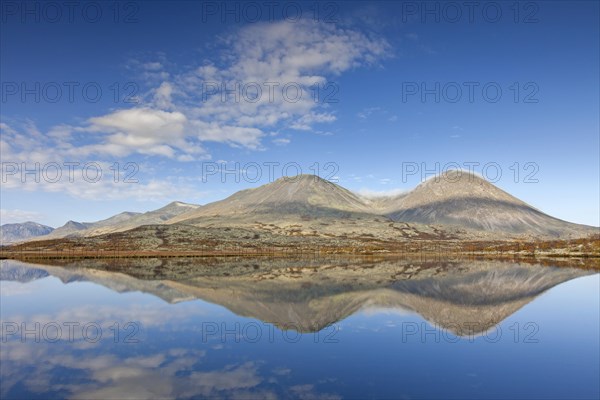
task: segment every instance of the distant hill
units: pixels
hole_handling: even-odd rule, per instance
[[[37,239],[53,239],[71,236],[85,236],[84,231],[123,223],[139,214],[134,212],[123,212],[106,219],[94,222],[83,222],[69,221],[64,225],[56,229],[51,233],[46,236]]]
[[[62,238],[65,237],[86,237],[128,230],[144,225],[152,225],[161,224],[170,219],[178,215],[200,207],[201,206],[176,201],[158,209],[144,213],[130,212],[124,212],[103,220],[95,222],[81,222],[69,221],[61,227],[56,229],[50,234],[43,237],[35,238],[41,240]]]
[[[52,232],[54,228],[34,222],[29,221],[24,223],[17,223],[5,224],[0,227],[0,244],[8,244],[26,240],[36,237],[46,235]]]
[[[108,224],[100,226],[94,226],[89,228],[84,232],[80,232],[85,236],[95,236],[103,234],[124,231],[145,225],[160,225],[177,216],[200,208],[200,205],[190,204],[178,201],[174,201],[163,207],[156,210],[145,212],[147,213],[138,213],[131,218],[117,223]]]

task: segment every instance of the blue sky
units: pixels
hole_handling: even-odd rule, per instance
[[[433,172],[455,166],[472,167],[503,189],[551,215],[574,222],[599,225],[599,35],[599,2],[520,2],[481,2],[473,10],[461,3],[427,2],[335,3],[273,2],[237,3],[207,2],[153,2],[79,3],[71,10],[36,2],[3,2],[1,11],[1,86],[2,223],[32,220],[58,227],[68,220],[95,221],[122,211],[146,211],[176,200],[202,204],[298,171],[318,174],[366,195],[393,193],[412,188]],[[35,172],[22,176],[23,165]],[[128,171],[135,182],[123,182]],[[102,169],[102,178],[94,179],[97,168]],[[80,168],[91,162],[85,177]],[[56,180],[57,164],[63,174]],[[115,183],[115,162],[120,173]],[[68,165],[75,165],[70,180]],[[257,9],[263,19],[254,21]],[[223,95],[222,84],[232,92]]]

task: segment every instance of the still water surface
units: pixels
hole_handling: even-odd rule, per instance
[[[317,398],[600,398],[600,278],[596,270],[498,262],[462,261],[285,261],[229,260],[218,262],[179,260],[146,260],[105,263],[90,261],[51,266],[3,260],[0,267],[0,313],[2,328],[0,359],[0,398],[86,398],[91,399],[156,398]]]

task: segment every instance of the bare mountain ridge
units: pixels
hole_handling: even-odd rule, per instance
[[[296,177],[283,178],[259,187],[240,191],[225,199],[201,206],[179,202],[173,202],[162,208],[144,213],[122,213],[108,219],[92,223],[77,223],[71,221],[51,234],[33,239],[37,240],[65,237],[89,237],[129,230],[147,225],[191,225],[201,228],[237,228],[266,231],[274,235],[367,236],[389,240],[405,234],[408,229],[410,235],[446,233],[446,237],[455,237],[463,231],[462,238],[508,238],[515,237],[568,238],[583,237],[599,232],[598,228],[570,223],[550,216],[500,189],[484,179],[463,171],[448,171],[447,173],[427,180],[411,191],[397,196],[378,198],[368,198],[354,193],[336,184],[313,175],[300,175]]]
[[[97,236],[102,234],[125,231],[144,225],[151,225],[162,224],[166,221],[180,214],[201,206],[175,201],[159,209],[143,213],[133,212],[124,212],[103,220],[95,222],[81,222],[69,221],[63,226],[55,230],[49,235],[36,237],[35,240],[40,240],[53,239],[67,237],[80,237]]]
[[[475,175],[462,171],[449,171],[444,174],[425,181],[409,192],[393,197],[378,199],[362,197],[340,186],[312,175],[302,175],[293,179],[283,178],[255,189],[240,191],[225,199],[182,214],[165,223],[181,223],[199,226],[252,226],[257,222],[288,225],[296,223],[307,227],[309,232],[327,230],[318,224],[336,224],[335,233],[354,229],[358,223],[362,231],[378,233],[381,224],[389,221],[448,226],[479,232],[491,232],[512,235],[524,235],[548,237],[577,237],[597,233],[597,228],[570,223],[550,216],[542,212]],[[315,223],[306,222],[313,219]]]
[[[130,219],[139,214],[135,212],[122,212],[106,219],[94,222],[79,222],[70,220],[62,226],[56,229],[48,235],[35,238],[38,239],[52,239],[70,236],[84,236],[86,230],[107,226],[114,226]]]
[[[140,214],[139,213],[133,217],[119,224],[95,227],[87,232],[86,231],[86,236],[95,236],[108,233],[121,232],[145,225],[153,225],[162,224],[171,219],[179,215],[201,207],[200,205],[186,203],[178,201],[174,201],[159,209]]]

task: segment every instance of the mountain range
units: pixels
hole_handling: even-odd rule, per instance
[[[290,223],[299,222],[313,226],[318,233],[324,221],[333,223],[345,220],[373,220],[378,219],[429,225],[438,225],[475,231],[514,235],[520,234],[547,237],[569,237],[584,236],[598,230],[591,227],[570,223],[550,216],[507,193],[480,177],[464,172],[450,171],[445,174],[427,180],[408,193],[382,199],[367,199],[333,183],[311,175],[301,175],[293,179],[283,178],[258,188],[241,191],[223,200],[181,214],[166,223],[184,223],[198,226],[219,225],[226,221],[230,224],[248,226],[256,222]]]
[[[168,220],[180,214],[194,209],[201,206],[175,201],[163,207],[155,210],[144,213],[134,212],[123,212],[103,220],[92,222],[79,222],[70,220],[62,226],[55,229],[48,227],[41,229],[34,230],[32,226],[45,226],[31,222],[19,224],[10,224],[2,225],[3,238],[6,229],[6,240],[2,239],[2,244],[7,244],[32,240],[44,240],[57,239],[67,237],[78,237],[97,236],[103,234],[123,231],[145,225],[150,225],[163,224]]]
[[[146,225],[153,225],[162,224],[180,214],[196,209],[201,206],[175,201],[159,209],[143,213],[131,212],[124,212],[103,220],[95,222],[85,222],[81,223],[73,221],[69,221],[64,225],[56,229],[48,235],[43,237],[43,239],[51,239],[72,236],[82,237],[91,236],[97,236],[103,234],[123,231]]]
[[[241,228],[274,235],[340,237],[348,236],[385,238],[391,240],[400,236],[404,238],[430,236],[440,238],[470,239],[553,238],[567,239],[585,237],[599,232],[599,228],[567,222],[548,215],[504,191],[479,176],[462,171],[449,171],[444,174],[428,179],[409,192],[394,196],[378,198],[368,198],[352,192],[336,184],[313,175],[303,175],[281,178],[271,183],[252,189],[242,190],[225,199],[201,206],[176,201],[156,210],[144,213],[124,212],[98,222],[81,222],[69,221],[65,225],[45,234],[24,236],[12,235],[10,240],[44,240],[71,237],[94,237],[133,230],[143,226],[191,226],[199,228]]]

